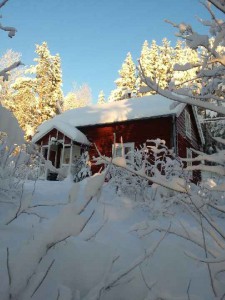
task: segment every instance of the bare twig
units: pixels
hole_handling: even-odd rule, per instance
[[[142,238],[146,236],[151,234],[156,231],[161,232],[166,232],[166,231],[170,234],[174,235],[189,241],[198,246],[204,249],[204,247],[202,243],[198,240],[196,239],[195,241],[191,236],[190,238],[187,236],[181,233],[173,231],[174,230],[168,230],[168,231],[164,228],[155,227],[155,228],[150,231],[146,233],[141,235],[140,237]],[[212,250],[208,250],[208,251],[212,256],[213,257],[215,258],[215,255],[213,251]]]
[[[87,225],[90,220],[94,214],[95,212],[95,210],[93,210],[91,214],[82,227],[80,231],[80,234],[82,232]]]
[[[55,261],[55,259],[53,259],[51,263],[47,269],[43,277],[35,289],[31,296],[31,298],[33,297],[42,284],[47,276],[51,268]]]
[[[94,237],[96,237],[96,236],[101,230],[104,226],[106,224],[107,220],[105,220],[103,224],[96,230],[98,231],[96,231],[91,235],[87,238],[86,237],[85,241],[89,241],[90,240]]]
[[[24,181],[22,184],[22,189],[19,201],[19,205],[15,214],[14,217],[9,220],[5,225],[8,225],[16,219],[19,218],[17,217],[21,214],[21,210],[20,212],[22,205],[22,201],[24,190]]]
[[[41,222],[43,219],[48,219],[48,218],[41,216],[37,213],[33,212],[22,211],[21,214],[33,215],[39,218]]]
[[[220,1],[214,0],[207,0],[212,4],[219,10],[224,13],[225,13],[225,8]]]
[[[219,226],[211,220],[210,219],[204,212],[200,209],[199,208],[193,201],[191,197],[189,196],[191,203],[193,204],[195,208],[198,212],[207,222],[225,241],[225,234]]]
[[[86,202],[79,212],[78,215],[81,215],[85,210],[89,204],[93,199],[93,197],[90,197]]]
[[[203,240],[204,249],[206,258],[208,258],[208,253],[206,243],[205,234],[203,226],[202,219],[201,215],[200,214],[201,228]],[[217,293],[216,291],[214,282],[211,270],[210,264],[208,263],[207,262],[208,273],[209,271],[210,280],[213,292],[215,297],[217,297]]]
[[[8,279],[9,285],[9,289],[10,291],[12,280],[12,279],[9,263],[9,249],[7,246],[7,269]],[[9,297],[11,300],[11,293],[9,293]]]
[[[171,222],[168,228],[157,243],[156,244],[148,253],[144,253],[146,254],[131,265],[133,266],[130,267],[115,278],[103,288],[106,290],[110,289],[115,286],[116,283],[117,285],[117,282],[127,275],[136,268],[140,266],[143,262],[144,261],[149,258],[152,257],[168,233],[170,229],[171,225]]]
[[[9,1],[7,0],[3,0],[0,4],[0,9]]]
[[[151,285],[148,284],[144,275],[143,271],[141,267],[141,265],[139,265],[139,269],[143,280],[148,290],[151,291],[152,287],[156,284],[155,283],[154,281]]]
[[[61,206],[59,205],[63,206],[68,204],[66,203],[58,203],[54,204],[38,204],[30,206],[29,207],[29,208],[44,207],[50,207]]]
[[[55,300],[59,300],[60,298],[60,289],[58,289],[57,295],[57,299]]]
[[[191,283],[191,279],[190,278],[188,286],[187,291],[188,300],[192,300],[190,298],[190,296],[189,292]]]

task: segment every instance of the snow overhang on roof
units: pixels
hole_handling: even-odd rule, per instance
[[[32,139],[32,142],[35,143],[39,140],[45,135],[53,129],[56,129],[64,134],[72,140],[77,142],[81,144],[89,145],[90,143],[84,134],[79,130],[70,124],[60,120],[53,118],[53,119],[46,121],[38,127],[38,131],[37,132]]]
[[[180,104],[173,107],[174,101],[168,99],[162,96],[158,95],[153,95],[137,98],[133,98],[110,103],[86,106],[86,107],[69,110],[60,115],[58,115],[52,120],[60,120],[70,124],[75,127],[79,127],[91,125],[112,123],[125,121],[130,120],[146,118],[176,114],[178,116],[183,109],[186,104]]]
[[[43,123],[43,124],[38,127],[38,131],[33,138],[32,142],[36,142],[48,132],[54,128],[55,128],[62,132],[73,140],[83,144],[90,144],[85,135],[76,128],[77,127],[105,124],[140,119],[157,117],[162,116],[175,115],[178,117],[186,105],[185,103],[179,103],[166,98],[157,94],[158,95],[153,95],[137,98],[128,99],[110,103],[94,105],[90,105],[85,107],[69,110],[61,114],[56,116],[52,119]],[[198,119],[195,114],[197,125],[202,141],[204,139]]]

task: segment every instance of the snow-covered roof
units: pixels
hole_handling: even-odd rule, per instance
[[[47,121],[46,121],[38,127],[38,130],[34,137],[33,136],[32,142],[34,142],[34,143],[41,139],[42,137],[53,129],[55,128],[56,129],[63,133],[68,137],[77,142],[81,144],[86,144],[86,145],[90,144],[90,143],[84,134],[79,130],[72,125],[67,122],[65,122],[62,120],[55,120],[55,118],[52,119]]]
[[[112,123],[137,119],[149,118],[159,116],[171,115],[173,114],[178,117],[186,105],[182,103],[174,106],[175,102],[160,95],[152,95],[143,97],[123,100],[109,103],[93,105],[89,105],[85,107],[69,110],[60,115],[56,116],[52,119],[43,123],[38,129],[38,133],[34,136],[33,141],[34,143],[38,140],[52,128],[57,127],[60,131],[60,127],[66,135],[66,131],[70,132],[70,137],[74,140],[79,141],[76,139],[82,137],[82,143],[85,143],[83,134],[74,127],[79,127],[91,125]]]
[[[176,107],[171,109],[171,104],[175,102],[168,99],[159,95],[152,95],[139,98],[135,98],[129,99],[108,103],[103,104],[91,105],[81,108],[66,111],[62,114],[55,117],[55,119],[62,120],[69,123],[75,127],[91,125],[100,124],[112,123],[136,119],[148,118],[156,116],[161,116],[170,114],[174,114],[178,115],[183,109],[185,105],[181,104]]]

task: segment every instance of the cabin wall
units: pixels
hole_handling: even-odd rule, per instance
[[[192,148],[197,150],[201,150],[202,146],[202,145],[198,130],[194,115],[191,107],[187,106],[182,112],[179,117],[178,117],[176,122],[177,132],[177,142],[178,156],[182,158],[186,158],[187,156],[187,148]],[[191,123],[191,136],[186,135],[185,116],[185,110],[186,110],[190,113]],[[201,178],[201,176],[200,171],[193,171],[193,180],[194,182],[198,182]],[[197,156],[193,151],[192,153],[192,157],[196,157]],[[199,163],[197,162],[193,162],[193,165],[197,165]]]
[[[49,141],[53,137],[57,139],[58,140],[63,140],[64,138],[64,134],[56,129],[53,129],[49,132],[38,141],[36,142],[38,145],[42,145],[43,146],[48,145]],[[69,144],[71,143],[71,139],[65,136],[65,144]]]
[[[192,109],[191,110],[191,106],[186,108],[190,114],[191,120],[191,137],[190,137],[186,135],[185,118],[185,110],[183,110],[183,111],[177,119],[177,127],[178,145],[178,154],[181,158],[186,156],[186,147],[192,147],[192,148],[200,150],[201,146],[201,142],[197,127]]]
[[[171,138],[173,129],[172,117],[170,116],[168,117],[154,118],[148,119],[136,120],[105,125],[99,125],[82,127],[78,127],[79,130],[84,133],[90,142],[94,142],[97,146],[100,152],[104,155],[111,157],[112,153],[113,138],[113,134],[116,133],[116,143],[121,143],[121,136],[123,139],[123,143],[130,143],[134,142],[136,148],[146,142],[147,139],[154,139],[159,138],[165,140],[166,144],[169,148],[173,147],[173,139]],[[93,144],[89,150],[90,158],[98,156],[97,152]],[[92,166],[94,172],[98,171],[99,167]]]
[[[70,156],[72,159],[72,163],[75,158],[75,157],[79,157],[81,154],[81,149],[80,145],[76,144],[73,144],[71,152],[71,139],[66,136],[61,132],[56,129],[53,129],[40,139],[37,143],[42,149],[45,159],[49,159],[52,163],[54,167],[64,169],[65,174],[69,171],[70,167]],[[56,145],[49,145],[49,140],[50,142],[52,137],[56,138],[60,143]],[[49,174],[50,174],[49,170],[46,170],[45,177],[45,178],[49,178]],[[64,142],[64,146],[63,148],[63,144]]]

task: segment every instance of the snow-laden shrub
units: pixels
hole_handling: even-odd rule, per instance
[[[80,157],[76,157],[73,162],[73,166],[71,171],[73,178],[74,182],[78,182],[82,180],[87,177],[91,176],[92,174],[91,169],[91,165],[88,151],[84,151]]]
[[[39,162],[40,158],[34,145],[30,144],[24,145],[10,145],[8,142],[8,136],[4,133],[0,133],[0,222],[6,225],[10,224],[13,220],[17,219],[22,213],[26,213],[26,211],[30,206],[32,202],[32,193],[24,195],[24,185],[27,179],[35,180],[33,191],[34,193],[36,182],[38,176]]]
[[[22,154],[21,155],[21,151],[14,146],[9,146],[7,142],[7,137],[3,134],[1,134],[0,141],[0,198],[2,199],[6,197],[7,198],[14,198],[15,194],[21,189],[21,183],[23,179],[20,175],[24,174],[21,169],[23,169],[23,165],[20,163]]]
[[[145,144],[134,150],[124,154],[125,164],[127,166],[131,169],[131,171],[126,169],[121,165],[121,167],[112,163],[111,167],[110,167],[108,172],[107,177],[111,184],[115,186],[117,190],[122,192],[130,196],[135,198],[139,196],[144,200],[148,200],[150,193],[150,187],[148,178],[162,178],[163,180],[170,181],[181,176],[182,172],[182,164],[180,160],[176,157],[172,150],[167,147],[164,140],[158,139],[153,140],[147,140]],[[137,173],[144,174],[147,177],[140,176],[139,177]],[[117,157],[113,159],[113,162],[117,161],[120,159]],[[131,173],[132,170],[136,172],[136,173]],[[165,188],[165,192],[169,190]]]

